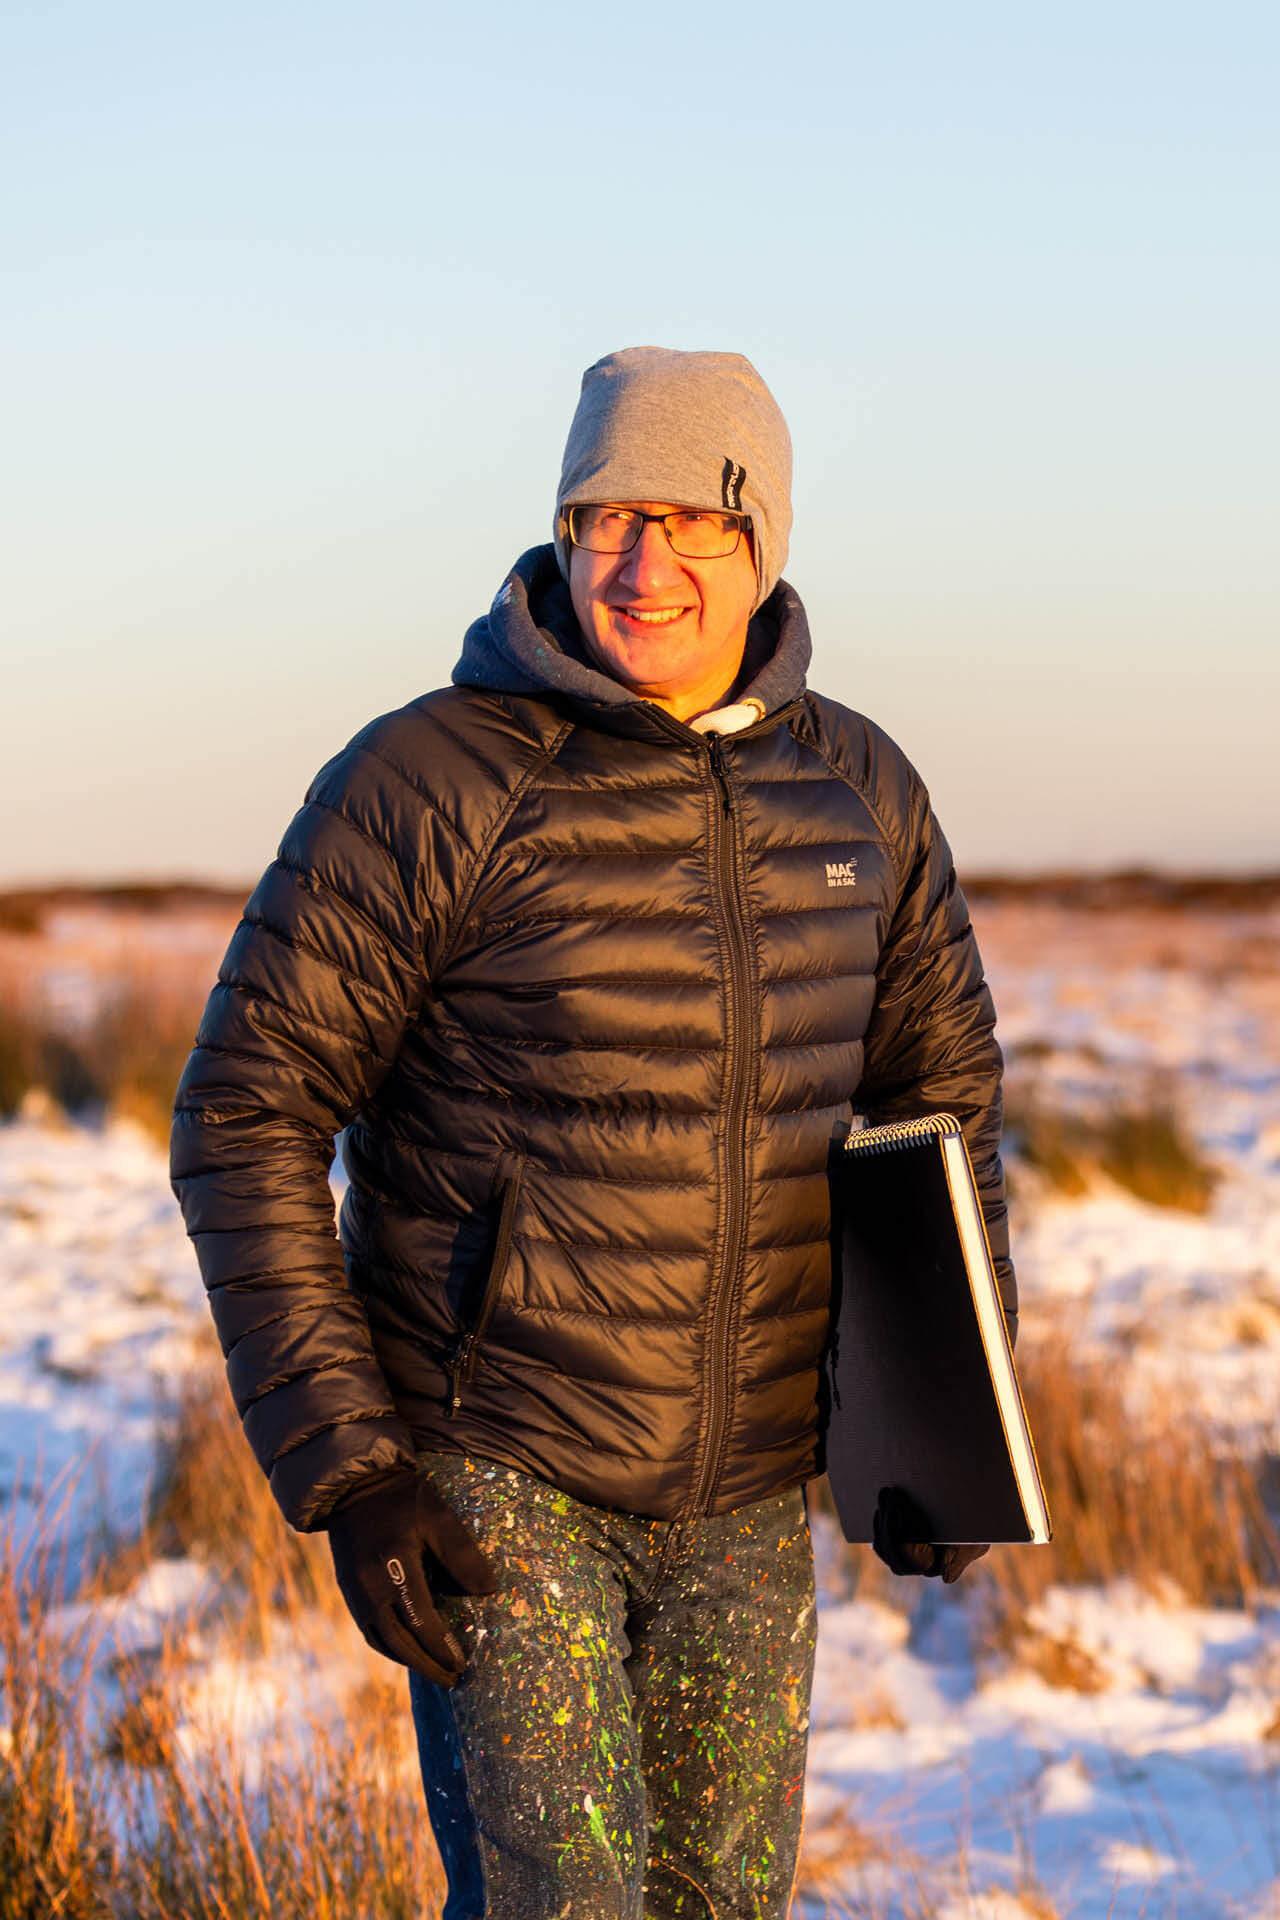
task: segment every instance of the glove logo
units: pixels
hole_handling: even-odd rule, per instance
[[[407,1592],[407,1577],[402,1563],[398,1558],[392,1557],[387,1560],[386,1565],[389,1576],[399,1590],[399,1598],[410,1620],[415,1626],[421,1624],[420,1618]]]

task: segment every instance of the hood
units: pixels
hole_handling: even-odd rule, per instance
[[[596,707],[618,707],[641,703],[642,696],[592,665],[551,543],[524,552],[505,579],[489,611],[467,629],[460,659],[452,674],[453,684],[519,694],[559,693]],[[729,697],[738,702],[757,701],[767,715],[803,692],[811,648],[807,619],[799,598],[786,582],[781,580],[750,621],[742,670]]]

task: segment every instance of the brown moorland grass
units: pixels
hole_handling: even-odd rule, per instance
[[[1010,1091],[1006,1106],[1005,1129],[1006,1150],[1015,1189],[1020,1162],[1033,1169],[1050,1188],[1070,1198],[1084,1194],[1101,1174],[1148,1204],[1201,1214],[1209,1210],[1221,1172],[1201,1154],[1187,1133],[1174,1106],[1166,1103],[1118,1104],[1099,1114],[1072,1113],[1043,1103],[1035,1094]]]
[[[0,1120],[16,1113],[27,1093],[39,1089],[69,1114],[132,1118],[160,1144],[167,1144],[176,1085],[192,1047],[202,1004],[187,992],[160,991],[132,978],[111,984],[90,1020],[74,1027],[14,998],[0,1005]]]
[[[1040,1465],[1048,1490],[1055,1536],[1049,1548],[1004,1555],[1029,1597],[1051,1583],[1086,1584],[1127,1576],[1156,1591],[1172,1581],[1190,1602],[1204,1606],[1251,1606],[1280,1579],[1280,1536],[1264,1495],[1269,1463],[1240,1455],[1207,1421],[1171,1399],[1138,1414],[1126,1400],[1123,1367],[1110,1357],[1073,1354],[1064,1329],[1019,1346],[1019,1371]]]
[[[234,1595],[246,1645],[266,1645],[273,1620],[317,1611],[346,1624],[347,1612],[337,1591],[325,1534],[299,1535],[286,1523],[243,1433],[210,1328],[208,1362],[181,1382],[176,1409],[161,1431],[160,1467],[142,1554],[190,1555],[223,1575]]]
[[[29,1554],[30,1540],[16,1539],[11,1525],[0,1545],[0,1920],[43,1920],[55,1914],[68,1920],[111,1920],[113,1910],[106,1895],[116,1875],[116,1846],[96,1783],[94,1757],[87,1729],[85,1677],[93,1666],[94,1646],[84,1630],[68,1644],[52,1633],[38,1589],[49,1576],[48,1551]]]
[[[270,1765],[252,1794],[243,1786],[243,1755],[206,1744],[193,1766],[177,1739],[192,1668],[181,1643],[118,1674],[124,1697],[100,1750],[88,1740],[82,1711],[94,1651],[87,1642],[53,1659],[47,1618],[30,1603],[17,1609],[0,1579],[0,1727],[12,1730],[0,1743],[0,1920],[133,1916],[353,1916],[437,1912],[440,1888],[416,1779],[398,1771],[407,1716],[400,1673],[369,1655],[370,1683],[339,1727],[317,1723],[306,1757],[293,1768]],[[1060,1685],[1087,1688],[1105,1683],[1082,1649],[1029,1633],[1025,1614],[1049,1584],[1131,1576],[1158,1593],[1170,1582],[1203,1604],[1247,1604],[1277,1578],[1277,1544],[1255,1470],[1170,1406],[1135,1421],[1125,1407],[1117,1365],[1081,1361],[1065,1332],[1022,1343],[1018,1358],[1055,1521],[1055,1544],[1041,1551],[997,1549],[964,1579],[983,1594],[988,1649],[1013,1655]],[[100,1578],[115,1591],[155,1553],[195,1553],[225,1576],[226,1633],[251,1656],[281,1619],[306,1631],[318,1609],[336,1630],[353,1632],[335,1593],[323,1538],[300,1539],[285,1526],[242,1436],[219,1365],[191,1382],[168,1440],[165,1480],[144,1541]],[[63,1103],[127,1111],[135,1089],[158,1139],[167,1133],[169,1104],[212,973],[184,997],[142,970],[104,1016],[99,1030],[70,1039],[0,1002],[0,1112],[9,1111],[27,1085],[51,1085]],[[1150,1125],[1107,1143],[1098,1125],[1061,1143],[1064,1160],[1092,1179],[1095,1168],[1131,1187],[1154,1163],[1157,1204],[1186,1186],[1177,1151]],[[839,1821],[810,1835],[799,1885],[825,1893],[832,1916],[871,1910],[839,1902],[839,1867],[868,1863],[873,1842],[858,1827]],[[867,1551],[849,1555],[861,1581],[909,1606],[918,1583],[895,1582]],[[894,1898],[893,1912],[928,1915],[938,1906],[922,1886]],[[912,1882],[913,1865],[899,1849],[886,1862],[902,1887]],[[402,1902],[415,1885],[429,1889],[424,1901]]]
[[[91,1634],[56,1646],[40,1582],[21,1575],[12,1541],[0,1556],[0,1724],[12,1730],[0,1747],[0,1920],[35,1920],[56,1912],[73,1920],[364,1920],[432,1920],[443,1890],[414,1768],[403,1674],[369,1654],[366,1674],[337,1720],[316,1714],[300,1751],[239,1752],[222,1731],[192,1721],[192,1681],[201,1657],[180,1631],[160,1651],[114,1663],[115,1705],[94,1739],[84,1707],[106,1680]],[[1056,1541],[1046,1550],[996,1550],[965,1578],[980,1590],[987,1651],[1020,1659],[1056,1684],[1087,1689],[1103,1683],[1074,1647],[1045,1644],[1027,1629],[1026,1612],[1051,1582],[1096,1582],[1126,1574],[1159,1592],[1171,1582],[1198,1603],[1247,1605],[1280,1576],[1280,1555],[1254,1470],[1170,1407],[1135,1425],[1113,1368],[1082,1362],[1065,1337],[1029,1344],[1019,1358],[1054,1514]],[[86,1591],[117,1592],[158,1554],[191,1553],[224,1575],[220,1645],[250,1661],[282,1627],[321,1660],[339,1643],[360,1648],[332,1582],[324,1540],[300,1539],[285,1526],[244,1440],[217,1363],[189,1387],[166,1440],[169,1459],[143,1541],[92,1577]],[[798,1885],[834,1917],[875,1909],[842,1901],[840,1878],[871,1868],[889,1876],[895,1891],[885,1910],[925,1917],[939,1909],[920,1861],[839,1814],[807,1831]],[[915,1583],[893,1582],[864,1549],[856,1558],[902,1605],[912,1603]],[[260,1777],[246,1784],[246,1761],[256,1762]]]
[[[33,1560],[10,1530],[0,1551],[0,1920],[287,1920],[438,1920],[444,1885],[416,1778],[402,1673],[368,1654],[368,1672],[336,1722],[317,1712],[302,1736],[301,1751],[239,1752],[219,1725],[199,1726],[190,1708],[193,1669],[187,1636],[179,1631],[158,1651],[103,1663],[100,1631],[55,1620],[47,1554]],[[93,1621],[93,1600],[120,1588],[118,1571],[103,1567],[79,1587],[76,1618]],[[294,1630],[316,1642],[316,1621],[295,1597]],[[114,1683],[117,1705],[94,1731],[95,1712]]]
[[[165,904],[165,890],[102,889],[7,895],[9,912],[0,912],[0,1119],[15,1112],[27,1091],[39,1088],[67,1112],[85,1116],[118,1115],[135,1118],[161,1143],[167,1136],[174,1091],[235,918],[227,905],[199,894],[177,895],[179,910]]]
[[[1127,1576],[1157,1595],[1174,1592],[1202,1606],[1251,1606],[1280,1580],[1280,1541],[1262,1491],[1266,1464],[1247,1461],[1177,1405],[1159,1406],[1137,1420],[1125,1402],[1123,1377],[1112,1363],[1075,1354],[1065,1327],[1020,1349],[1020,1373],[1055,1525],[1055,1541],[1043,1549],[996,1549],[965,1577],[981,1592],[980,1639],[987,1657],[1014,1658],[1057,1686],[1085,1693],[1103,1689],[1107,1680],[1086,1649],[1032,1631],[1026,1616],[1048,1586],[1096,1584]],[[300,1539],[285,1528],[245,1442],[221,1377],[210,1375],[188,1397],[173,1443],[176,1466],[160,1499],[175,1550],[197,1551],[247,1583],[246,1623],[256,1638],[273,1607],[326,1607],[343,1619],[326,1560],[312,1557],[318,1542]],[[823,1898],[832,1917],[862,1909],[839,1904],[840,1875],[881,1858],[900,1888],[910,1887],[916,1870],[902,1848],[877,1850],[877,1839],[844,1818],[808,1830],[798,1883],[808,1896]],[[894,1581],[866,1549],[849,1550],[853,1588],[910,1605],[914,1583]],[[253,1578],[253,1567],[298,1550],[306,1557],[290,1576]],[[936,1909],[921,1882],[906,1907],[894,1909],[926,1915]],[[254,1541],[246,1578],[244,1542]]]
[[[142,1920],[355,1920],[436,1920],[442,1903],[443,1880],[407,1745],[405,1691],[398,1679],[372,1676],[349,1703],[346,1718],[336,1729],[317,1720],[307,1729],[305,1753],[273,1757],[251,1791],[235,1754],[204,1760],[197,1777],[176,1751],[166,1748],[151,1769],[153,1817],[145,1844],[130,1847],[128,1880],[132,1907]]]
[[[1154,1596],[1178,1598],[1202,1607],[1253,1607],[1280,1582],[1280,1532],[1266,1496],[1269,1462],[1248,1459],[1222,1441],[1208,1423],[1170,1400],[1137,1416],[1126,1402],[1123,1375],[1113,1359],[1084,1360],[1060,1337],[1028,1342],[1019,1355],[1021,1381],[1055,1532],[1050,1545],[1034,1548],[997,1548],[973,1570],[982,1596],[980,1643],[988,1657],[1013,1657],[1053,1684],[1084,1693],[1101,1691],[1108,1682],[1088,1650],[1031,1629],[1027,1615],[1050,1586],[1091,1585],[1128,1577]]]

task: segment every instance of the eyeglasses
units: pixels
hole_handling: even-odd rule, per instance
[[[683,508],[664,514],[650,514],[622,506],[588,505],[568,508],[568,535],[572,543],[589,551],[616,555],[630,550],[638,541],[645,523],[661,523],[671,548],[679,556],[705,559],[730,556],[737,548],[742,532],[751,528],[750,516],[727,511]]]

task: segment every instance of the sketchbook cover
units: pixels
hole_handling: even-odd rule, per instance
[[[936,1542],[1021,1542],[1048,1537],[1048,1515],[1010,1354],[984,1229],[959,1124],[948,1116],[932,1116],[916,1125],[855,1133],[832,1167],[834,1286],[825,1464],[843,1531],[852,1541],[869,1541],[880,1488],[902,1486],[927,1517]],[[981,1290],[986,1291],[986,1343],[982,1331]]]

